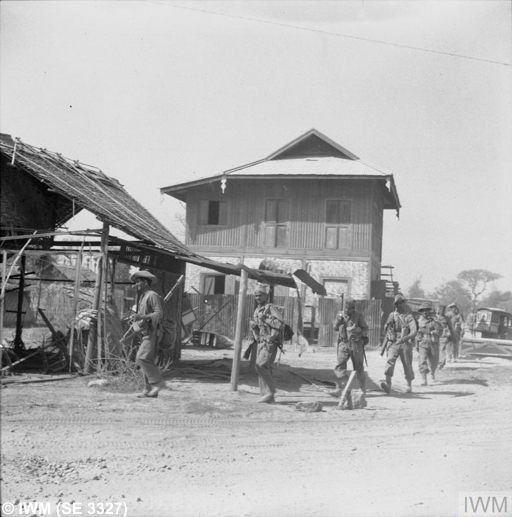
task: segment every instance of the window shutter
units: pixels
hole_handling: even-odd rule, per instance
[[[278,200],[278,204],[277,217],[276,221],[279,223],[287,222],[289,221],[288,210],[288,201],[286,200]]]
[[[350,224],[351,220],[351,203],[348,201],[343,201],[341,202],[340,203],[340,216],[339,223],[342,224]]]
[[[326,248],[331,249],[337,249],[337,234],[338,228],[336,227],[326,227],[326,242],[325,244]]]
[[[199,224],[204,225],[208,224],[208,220],[209,202],[208,200],[201,200],[199,204]]]
[[[338,224],[338,208],[339,206],[338,201],[334,200],[327,200],[326,203],[326,209],[325,222],[328,224]]]
[[[349,228],[339,228],[339,249],[343,248],[347,249],[350,248],[350,232]]]
[[[277,228],[277,237],[276,246],[279,247],[288,247],[288,226],[286,225],[278,225]]]
[[[266,201],[265,223],[266,222],[277,222],[277,200],[270,199]]]
[[[271,226],[267,226],[265,227],[264,238],[264,246],[267,247],[274,247],[275,245],[276,227],[272,225]]]
[[[227,203],[221,201],[219,205],[219,219],[218,224],[221,225],[226,225],[227,223]]]

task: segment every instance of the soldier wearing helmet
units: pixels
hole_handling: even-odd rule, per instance
[[[257,402],[270,404],[275,402],[276,385],[272,373],[272,365],[275,360],[278,349],[282,345],[284,322],[283,315],[277,306],[268,302],[269,295],[264,286],[258,286],[254,292],[257,306],[254,312],[253,318],[250,322],[250,326],[257,343],[257,350],[256,369],[259,379],[259,385],[261,397]]]
[[[448,307],[449,311],[450,309],[449,317],[451,321],[454,333],[454,336],[452,344],[452,355],[455,362],[458,360],[459,355],[460,341],[464,333],[464,319],[456,303],[451,303]]]
[[[435,318],[433,313],[432,308],[429,304],[424,304],[417,310],[420,314],[418,321],[418,333],[416,339],[417,349],[419,356],[419,369],[422,379],[421,385],[425,387],[428,383],[426,374],[430,373],[432,382],[435,382],[435,374],[439,359],[439,340],[442,327]]]
[[[356,311],[356,304],[355,300],[351,298],[346,298],[344,305],[344,310],[338,313],[334,325],[334,329],[338,332],[337,351],[337,364],[334,371],[337,388],[329,393],[333,396],[340,396],[342,392],[342,388],[346,381],[348,376],[347,369],[347,364],[350,357],[358,379],[361,391],[365,392],[364,347],[368,341],[367,334],[368,330],[368,326],[362,314]]]
[[[440,304],[436,315],[436,319],[441,326],[440,345],[440,352],[438,370],[443,370],[447,360],[451,362],[453,358],[453,343],[455,336],[455,334],[450,317],[446,313],[446,305]]]
[[[412,382],[414,375],[412,364],[412,355],[413,341],[417,333],[417,325],[411,311],[407,305],[403,295],[397,294],[394,300],[395,310],[390,314],[386,323],[385,328],[388,332],[388,338],[389,344],[387,348],[387,360],[385,370],[385,381],[381,382],[380,386],[386,393],[390,394],[391,390],[392,379],[396,362],[399,356],[402,363],[407,384],[406,393],[412,393]],[[392,334],[387,330],[393,328]]]

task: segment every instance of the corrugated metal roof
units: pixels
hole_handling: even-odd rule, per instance
[[[385,177],[391,174],[360,160],[352,160],[328,156],[326,157],[304,158],[269,160],[247,165],[246,167],[224,172],[228,176],[359,176]]]
[[[367,161],[363,160],[316,130],[312,129],[279,149],[266,158],[233,168],[211,176],[199,178],[195,180],[160,188],[161,193],[169,195],[186,202],[187,191],[195,187],[219,181],[227,177],[236,178],[264,178],[273,179],[298,177],[315,179],[319,177],[340,178],[381,178],[386,180],[387,202],[385,208],[393,208],[399,211],[401,205],[392,173]],[[319,145],[319,140],[328,145]]]
[[[38,148],[22,142],[18,138],[15,143],[9,135],[0,134],[0,152],[17,166],[21,168],[63,196],[76,202],[77,208],[83,208],[97,215],[99,219],[146,243],[149,243],[163,251],[199,266],[231,274],[240,276],[242,266],[219,263],[194,253],[183,244],[138,202],[128,194],[117,180],[108,176],[97,168],[68,159],[57,153]],[[291,275],[263,271],[249,270],[249,278],[262,279],[269,284],[297,287]]]

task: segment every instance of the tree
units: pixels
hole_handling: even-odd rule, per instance
[[[461,282],[463,286],[469,288],[471,295],[472,308],[476,310],[478,303],[478,298],[486,291],[488,283],[496,280],[502,278],[502,274],[495,273],[482,269],[474,269],[472,270],[464,270],[457,275],[457,279]]]
[[[512,311],[512,292],[509,291],[503,292],[499,290],[494,290],[489,293],[489,295],[483,299],[480,304],[482,306],[494,308],[499,308],[508,312]]]
[[[186,205],[180,202],[179,205],[180,206],[179,210],[175,212],[173,221],[170,226],[170,229],[174,236],[183,243],[185,242],[187,230],[186,213]]]
[[[412,284],[408,289],[407,292],[407,296],[410,298],[425,298],[427,297],[425,292],[421,285],[421,277],[416,277],[418,278],[415,278]]]
[[[438,287],[434,292],[433,297],[439,300],[441,304],[443,304],[447,306],[452,303],[455,303],[463,314],[467,314],[472,308],[471,293],[457,280],[452,280]]]

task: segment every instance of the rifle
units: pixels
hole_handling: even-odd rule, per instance
[[[253,348],[258,345],[258,338],[259,330],[257,334],[254,328],[251,328],[251,331],[253,338],[252,342],[251,342],[246,350],[243,355],[243,358],[247,360],[250,359]]]
[[[386,325],[384,331],[385,329],[386,334],[382,344],[380,354],[382,357],[387,350],[387,349],[390,343],[393,342],[396,338],[396,333],[394,320],[390,320]],[[395,339],[390,339],[390,334],[389,336],[390,331],[392,333]]]
[[[367,344],[363,344],[363,355],[365,363],[365,364],[368,368],[368,363],[365,350],[365,345]]]
[[[387,350],[389,342],[390,342],[387,336],[388,335],[386,335],[382,343],[380,350],[380,354],[382,357]]]
[[[253,349],[257,344],[257,340],[255,338],[249,345],[247,349],[245,351],[243,355],[243,358],[247,360],[249,360]]]

